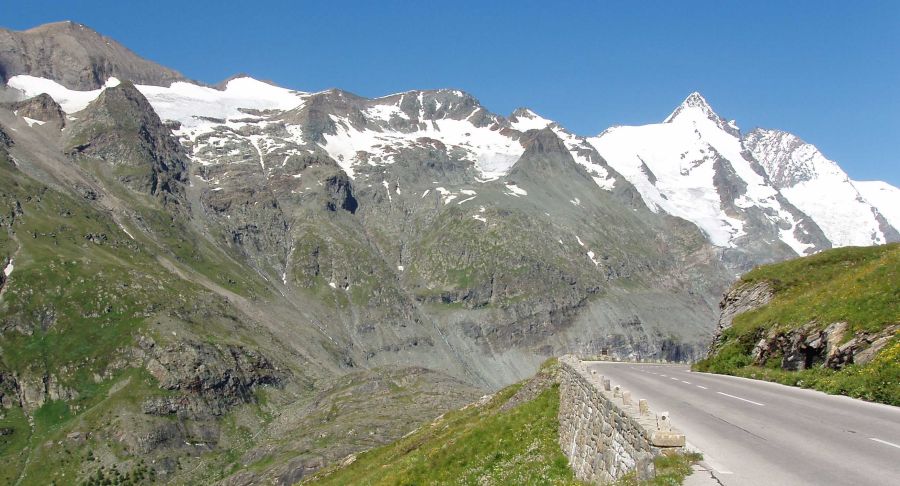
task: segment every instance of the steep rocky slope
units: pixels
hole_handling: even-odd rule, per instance
[[[80,90],[89,90],[101,87],[110,76],[130,80],[136,83],[162,85],[184,78],[179,73],[141,58],[114,40],[101,35],[86,26],[69,21],[42,25],[22,32],[0,29],[0,81],[4,82],[15,75],[26,74],[55,80],[67,87]]]

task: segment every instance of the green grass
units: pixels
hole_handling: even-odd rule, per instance
[[[682,484],[685,478],[692,473],[692,465],[702,460],[702,455],[697,453],[689,453],[685,454],[677,454],[669,456],[659,456],[654,459],[654,463],[656,474],[653,479],[644,481],[638,481],[634,472],[627,474],[614,483],[614,486],[676,486]]]
[[[795,372],[780,369],[780,356],[771,357],[763,366],[751,366],[751,352],[756,343],[770,332],[786,332],[805,326],[822,329],[835,322],[848,322],[849,328],[845,340],[860,332],[878,332],[893,324],[900,323],[900,243],[880,246],[859,248],[851,247],[831,250],[812,256],[757,268],[743,276],[739,285],[766,282],[772,287],[775,296],[768,305],[739,315],[734,319],[732,327],[723,332],[722,343],[713,356],[696,364],[695,370],[761,379],[896,405],[900,405],[900,337],[895,337],[874,360],[864,365],[852,365],[839,370],[816,368]]]
[[[6,409],[0,409],[0,431],[4,431],[0,436],[0,484],[13,484],[18,476],[20,470],[26,459],[29,450],[28,446],[31,432],[27,417],[21,408],[17,407]]]
[[[822,328],[834,322],[847,321],[852,330],[879,331],[886,325],[900,322],[900,243],[874,247],[852,247],[829,250],[810,257],[796,259],[779,264],[762,266],[744,275],[740,281],[747,283],[770,282],[777,296],[770,304],[761,309],[738,316],[734,323],[738,331],[776,326],[785,329],[796,328],[815,320]]]
[[[504,411],[500,410],[523,386],[525,382],[512,385],[498,392],[485,404],[478,406],[472,405],[449,413],[393,443],[360,453],[354,461],[346,466],[334,465],[305,480],[302,484],[321,485],[552,485],[584,485],[575,478],[558,443],[559,385],[555,384],[549,386],[533,399]],[[684,478],[691,473],[691,465],[703,458],[698,453],[655,458],[656,477],[649,481],[639,481],[630,473],[615,484],[622,486],[656,486],[681,484]],[[540,367],[539,374],[553,373],[558,364],[555,359],[549,359]]]
[[[362,453],[355,462],[346,467],[329,469],[314,477],[308,484],[415,485],[444,484],[582,484],[574,479],[567,460],[558,446],[558,421],[559,392],[557,386],[550,387],[533,400],[504,412],[498,410],[521,387],[518,383],[499,392],[486,405],[478,407],[473,406],[446,414],[443,418],[423,427],[412,434],[394,443]]]

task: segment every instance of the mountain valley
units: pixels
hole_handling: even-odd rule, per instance
[[[738,277],[754,267],[838,247],[880,245],[900,240],[900,190],[880,181],[855,181],[817,149],[785,131],[758,129],[745,132],[718,115],[700,93],[692,93],[661,124],[613,127],[596,136],[580,136],[524,107],[505,117],[491,112],[472,96],[456,89],[411,91],[370,99],[336,89],[308,94],[240,76],[210,87],[151,62],[83,25],[63,21],[22,32],[0,30],[0,282],[0,481],[12,484],[87,483],[105,470],[181,483],[291,484],[348,455],[398,438],[443,413],[533,374],[545,359],[567,353],[692,362],[705,356],[716,327],[721,296]]]

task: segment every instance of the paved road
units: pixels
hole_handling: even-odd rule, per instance
[[[688,443],[704,453],[704,461],[721,483],[727,486],[736,485],[900,485],[900,408],[883,405],[755,380],[691,372],[687,366],[594,362],[588,362],[589,366],[632,393],[634,398],[647,398],[652,411],[670,411],[673,425],[685,433]]]

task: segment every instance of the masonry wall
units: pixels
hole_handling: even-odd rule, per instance
[[[604,390],[604,377],[591,373],[579,359],[573,356],[563,356],[560,360],[560,380],[559,439],[561,447],[578,479],[597,484],[613,482],[629,471],[636,470],[639,479],[648,479],[654,475],[653,460],[657,455],[674,451],[680,451],[685,442],[684,435],[668,426],[668,418],[650,412],[646,403],[636,403],[623,388],[608,384],[609,390]]]

